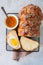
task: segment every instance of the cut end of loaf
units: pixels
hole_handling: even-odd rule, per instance
[[[37,47],[38,49],[39,43],[38,42],[25,37],[21,37],[20,41],[23,49],[26,51],[34,51]]]

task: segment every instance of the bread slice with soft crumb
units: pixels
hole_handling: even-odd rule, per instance
[[[20,41],[23,49],[26,51],[32,51],[36,49],[37,47],[38,49],[39,43],[35,41],[25,37],[21,37]]]
[[[21,48],[21,46],[17,34],[15,30],[11,30],[10,32],[8,32],[7,36],[6,36],[6,40],[8,45],[10,45],[10,46],[13,47],[14,49],[17,50]],[[11,46],[11,43],[9,41],[11,38],[15,38],[17,40],[19,45],[17,47],[14,48],[14,46]]]

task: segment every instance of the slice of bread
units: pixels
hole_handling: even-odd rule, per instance
[[[6,37],[7,44],[11,46],[12,47],[9,42],[9,40],[12,36],[15,37],[15,38],[18,42],[19,45],[18,46],[14,48],[13,46],[13,48],[17,50],[21,48],[21,47],[17,34],[15,30],[11,30],[10,33],[9,31]]]
[[[21,37],[20,41],[23,49],[26,51],[32,51],[36,49],[39,45],[39,43],[33,40],[29,39],[25,37]]]

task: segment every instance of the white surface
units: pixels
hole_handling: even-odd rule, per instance
[[[5,39],[6,35],[5,37],[6,33],[6,31],[4,23],[4,20],[5,16],[1,9],[2,8],[0,8],[0,65],[43,65],[43,22],[42,20],[41,30],[41,34],[40,47],[40,51],[39,52],[35,52],[30,54],[27,56],[23,58],[21,58],[19,62],[12,60],[12,56],[13,52],[7,52],[6,49],[6,45],[5,47],[6,43],[6,39],[5,41],[6,37]],[[43,12],[43,0],[0,0],[0,6],[1,7],[1,6],[4,6],[5,7],[7,14],[9,11],[9,13],[11,12],[16,13],[14,12],[19,12],[20,9],[24,6],[31,3],[35,4],[39,6],[40,6],[40,7],[42,10]]]

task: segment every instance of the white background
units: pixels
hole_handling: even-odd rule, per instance
[[[40,6],[40,7],[42,10],[43,12],[43,0],[0,0],[0,65],[43,65],[43,22],[42,20],[41,28],[40,33],[41,31],[40,35],[41,33],[40,40],[40,50],[41,51],[32,53],[25,57],[20,59],[19,62],[17,61],[12,60],[13,54],[13,52],[10,52],[6,51],[6,39],[5,41],[6,37],[6,29],[4,24],[5,20],[5,16],[6,17],[1,9],[1,6],[3,6],[6,10],[7,13],[11,13],[9,12],[14,13],[19,12],[19,11],[22,7],[27,5],[28,4],[33,3],[31,4],[35,4],[39,6]]]

